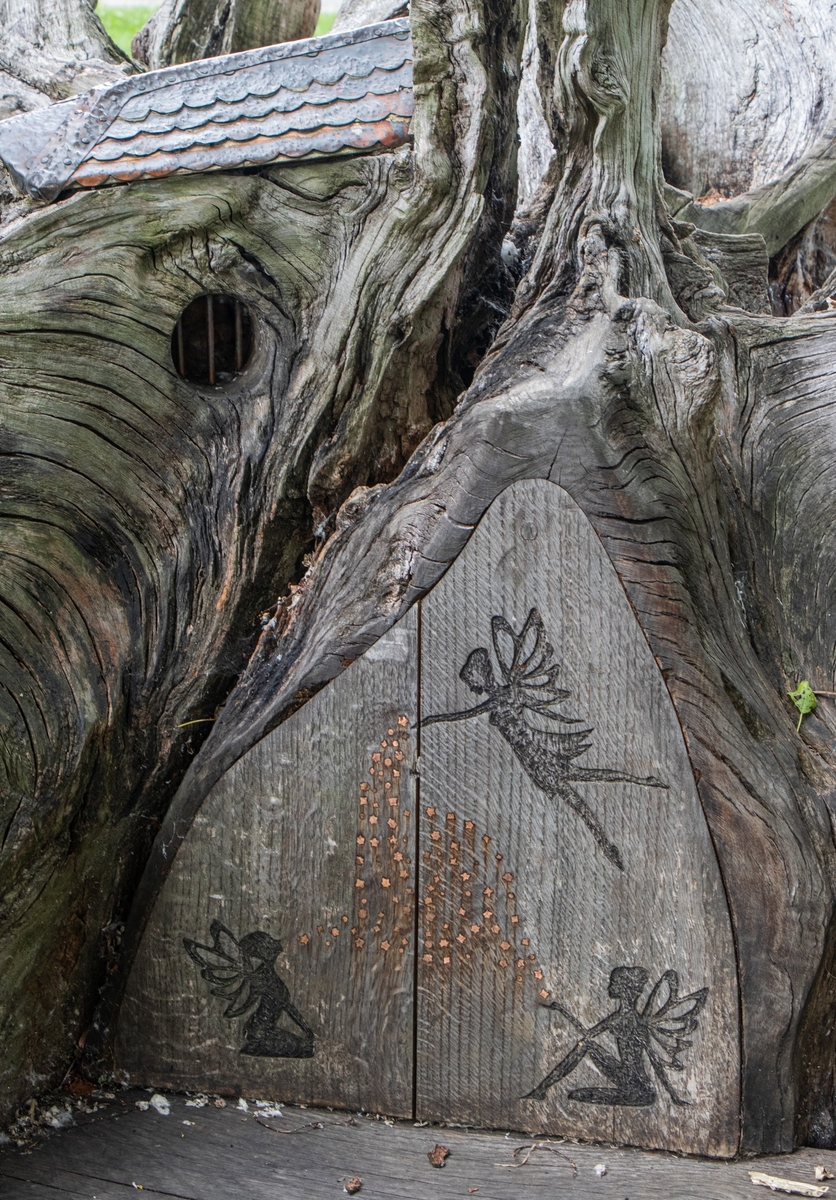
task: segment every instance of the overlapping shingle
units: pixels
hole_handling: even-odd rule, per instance
[[[0,155],[21,188],[37,198],[53,200],[64,190],[168,175],[262,165],[269,162],[397,147],[408,139],[412,110],[412,51],[408,19],[399,19],[342,33],[185,64],[138,76],[0,123]]]

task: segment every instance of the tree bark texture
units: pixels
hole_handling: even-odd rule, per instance
[[[132,48],[133,57],[143,65],[152,69],[313,36],[319,13],[319,0],[198,0],[163,0],[161,6],[133,39]]]
[[[554,151],[529,156],[527,196],[513,226],[517,95],[526,16],[506,4],[459,2],[447,8],[415,3],[415,147],[379,157],[144,184],[73,197],[8,225],[0,243],[4,575],[0,638],[4,820],[2,925],[3,1091],[8,1106],[62,1071],[86,1037],[89,1069],[101,1070],[128,967],[169,864],[206,792],[239,757],[361,654],[443,575],[494,498],[517,479],[547,478],[565,488],[591,521],[620,577],[665,680],[683,729],[732,914],[740,983],[743,1067],[740,1148],[748,1153],[792,1148],[797,1138],[835,1145],[830,983],[834,950],[833,701],[825,698],[800,727],[786,693],[802,678],[833,692],[831,431],[834,330],[829,288],[818,286],[788,318],[767,313],[767,263],[832,202],[836,172],[814,96],[759,175],[750,138],[736,166],[708,167],[697,134],[671,136],[672,120],[687,125],[668,55],[668,84],[660,82],[669,0],[576,0],[534,7],[520,109],[522,138],[548,129]],[[257,353],[241,387],[197,391],[178,378],[169,357],[170,330],[189,299],[206,290],[241,296],[258,320]],[[702,69],[703,101],[718,68],[685,20],[678,35]],[[740,1],[740,22],[785,6]],[[714,10],[676,0],[693,24]],[[710,205],[692,198],[713,188],[725,197]]]
[[[0,27],[3,31],[0,65],[9,96],[20,90],[35,89],[54,100],[62,99],[118,78],[132,69],[124,55],[110,40],[91,5],[70,0],[4,0],[0,6]],[[17,110],[36,106],[23,100]],[[2,116],[15,115],[7,110]]]
[[[261,613],[303,573],[302,557],[332,533],[339,503],[356,487],[394,478],[433,424],[449,414],[460,388],[457,311],[465,332],[486,325],[478,310],[480,272],[498,272],[498,243],[513,208],[513,87],[495,87],[507,68],[512,81],[519,14],[500,6],[416,17],[422,114],[415,124],[416,151],[240,175],[217,174],[81,195],[8,224],[3,237],[3,358],[4,554],[2,747],[3,845],[3,1091],[6,1105],[66,1071],[68,1058],[84,1032],[141,864],[180,779],[252,651]],[[257,326],[257,348],[242,387],[215,392],[178,380],[169,344],[176,319],[196,293],[232,292],[247,302]]]

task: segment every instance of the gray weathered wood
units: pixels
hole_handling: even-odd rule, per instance
[[[798,1126],[835,1139],[830,983],[834,953],[833,709],[826,701],[800,728],[786,693],[803,677],[832,692],[832,318],[827,294],[788,322],[727,306],[720,268],[690,234],[687,195],[666,192],[681,220],[666,217],[660,171],[659,89],[668,0],[585,0],[537,6],[542,118],[558,139],[550,183],[512,234],[513,279],[497,257],[515,185],[513,110],[523,13],[506,4],[414,1],[416,148],[348,166],[133,187],[13,222],[5,205],[2,272],[4,600],[0,662],[4,690],[2,915],[3,1103],[7,1112],[31,1079],[60,1079],[82,1042],[94,1075],[119,989],[175,847],[213,784],[258,741],[391,626],[449,567],[494,496],[515,479],[550,478],[564,486],[593,523],[622,581],[676,706],[726,885],[740,962],[743,1057],[742,1144],[747,1151],[792,1147]],[[258,369],[241,390],[191,394],[175,379],[168,346],[174,319],[195,293],[221,284],[242,292],[259,320]],[[824,136],[764,190],[693,209],[694,223],[761,236],[769,254],[832,193],[833,141]]]
[[[62,99],[96,86],[109,83],[134,71],[132,64],[107,35],[91,4],[74,0],[0,0],[0,27],[3,31],[0,66],[14,90],[16,81],[32,87],[54,99]]]
[[[333,32],[356,28],[394,18],[408,16],[409,0],[343,0],[336,15],[332,28]]]
[[[833,785],[832,714],[826,704],[800,728],[786,692],[802,678],[832,682],[831,652],[825,649],[831,579],[832,488],[828,488],[833,326],[829,309],[780,322],[727,307],[711,265],[689,238],[690,227],[663,218],[654,114],[668,6],[602,2],[567,7],[559,60],[569,150],[557,188],[547,196],[533,239],[518,231],[527,266],[511,315],[451,418],[425,441],[397,482],[354,500],[293,601],[294,621],[277,644],[266,637],[229,700],[167,816],[160,843],[171,837],[217,777],[290,707],[299,690],[332,678],[439,580],[496,494],[516,479],[549,477],[571,493],[603,540],[662,672],[680,720],[728,895],[740,965],[743,1060],[741,1145],[748,1153],[790,1148],[811,1107],[832,1115],[832,1051],[809,1031],[830,1026],[814,1020],[798,1038],[802,1013],[822,1011],[833,928],[834,849],[829,810]],[[819,1080],[803,1091],[798,1087],[800,1054]],[[759,363],[769,363],[767,390]],[[790,549],[792,571],[781,561]]]
[[[422,604],[420,663],[423,717],[473,707],[457,672],[470,650],[490,639],[491,618],[500,614],[518,630],[536,605],[572,696],[560,708],[595,726],[579,766],[636,778],[576,785],[619,850],[608,857],[565,797],[543,794],[486,718],[424,727],[421,758],[421,861],[415,864],[413,819],[400,822],[415,804],[405,772],[378,787],[353,784],[377,727],[388,726],[376,759],[393,768],[393,728],[411,763],[413,718],[419,658],[414,609],[357,664],[238,762],[213,789],[185,840],[148,926],[122,1011],[116,1063],[131,1081],[193,1089],[258,1088],[288,1099],[360,1104],[403,1114],[411,1106],[414,885],[419,889],[417,1114],[420,1118],[546,1130],[550,1133],[722,1156],[734,1154],[739,1138],[739,1041],[736,963],[725,897],[675,712],[619,581],[586,516],[561,488],[535,480],[510,488],[494,504],[453,568]],[[541,1101],[523,1100],[576,1039],[559,1014],[551,1017],[543,1003],[557,999],[590,1026],[613,1007],[606,994],[611,970],[627,966],[649,969],[648,990],[667,971],[678,971],[681,995],[710,989],[684,1073],[669,1078],[683,1104],[674,1104],[651,1074],[659,1096],[638,1108],[574,1104],[557,1086]],[[237,1052],[241,1037],[183,952],[183,933],[204,942],[212,918],[241,935],[256,927],[280,932],[287,946],[279,971],[317,1032],[316,1061],[257,1060]],[[395,862],[385,827],[371,856],[367,845],[384,823],[392,825],[400,858]],[[401,804],[383,804],[398,789]]]
[[[198,1090],[236,1089],[281,1098],[377,1109],[400,1115],[411,1113],[413,1058],[413,967],[415,823],[412,771],[415,755],[417,612],[385,636],[371,652],[235,765],[213,789],[177,857],[149,924],[123,1006],[116,1050],[116,1069],[132,1082]],[[259,929],[284,943],[277,967],[296,1009],[313,1029],[315,1044],[312,1058],[269,1057],[250,1047],[243,1024],[254,1009],[254,999],[236,1019],[223,1013],[242,976],[219,999],[184,948],[184,937],[211,946],[210,923],[216,919],[239,939]],[[284,1016],[280,1026],[298,1035],[300,1029]]]
[[[778,4],[770,0],[677,0],[672,9],[661,96],[663,159],[667,181],[706,201],[678,205],[680,218],[705,229],[729,234],[760,233],[771,256],[830,203],[836,191],[836,155],[833,148],[836,117],[836,72],[833,65],[836,30],[828,0]]]
[[[422,603],[421,889],[423,952],[419,956],[418,1116],[494,1126],[534,1127],[562,1135],[722,1156],[734,1154],[739,1136],[739,1034],[735,953],[721,879],[674,708],[624,591],[589,520],[563,489],[545,481],[517,483],[496,499],[452,569]],[[578,1040],[577,1029],[542,1005],[556,1000],[590,1028],[617,1006],[606,994],[611,970],[624,966],[648,969],[648,990],[666,970],[678,971],[681,996],[708,986],[709,994],[681,1071],[668,1076],[685,1105],[674,1104],[644,1058],[658,1098],[639,1107],[582,1103],[565,1098],[572,1087],[614,1084],[587,1062],[540,1101],[523,1099]],[[529,774],[557,769],[516,755],[487,715],[426,726],[428,715],[468,710],[485,699],[459,678],[459,670],[475,647],[488,647],[495,678],[503,680],[491,639],[492,617],[503,617],[517,633],[536,606],[560,668],[557,685],[572,694],[550,708],[583,723],[574,727],[528,711],[526,725],[556,734],[586,729],[588,749],[564,767],[613,772],[664,781],[665,788],[615,781],[570,783],[565,795],[547,794]],[[622,871],[603,851],[568,799],[584,799],[624,862]],[[528,689],[532,703],[545,694]]]
[[[364,1181],[360,1195],[385,1200],[458,1200],[473,1194],[477,1200],[677,1200],[757,1200],[761,1192],[752,1186],[747,1172],[753,1168],[812,1183],[816,1164],[836,1171],[836,1153],[807,1150],[783,1157],[756,1161],[710,1162],[638,1151],[552,1141],[552,1150],[534,1150],[523,1167],[510,1165],[526,1158],[527,1137],[474,1133],[458,1129],[422,1128],[322,1110],[290,1108],[264,1123],[292,1133],[276,1134],[261,1126],[250,1111],[185,1108],[184,1097],[173,1097],[170,1117],[135,1110],[131,1093],[82,1125],[55,1135],[33,1153],[0,1152],[0,1189],[5,1200],[24,1200],[82,1196],[87,1200],[126,1200],[126,1196],[176,1196],[186,1200],[227,1200],[233,1195],[252,1200],[275,1200],[276,1196],[326,1200],[343,1195],[344,1182],[356,1175]],[[452,1150],[442,1171],[430,1167],[426,1154],[438,1141]],[[600,1163],[607,1168],[603,1176],[595,1172]],[[140,1194],[131,1185],[142,1184]]]
[[[802,3],[779,4],[769,0],[677,0],[672,7],[661,94],[664,162],[667,181],[698,196],[713,192],[714,199],[729,197],[772,183],[804,154],[820,134],[831,134],[836,98],[836,28],[829,0],[806,0]]]
[[[318,18],[321,0],[164,0],[132,41],[132,54],[145,66],[153,69],[313,36]]]

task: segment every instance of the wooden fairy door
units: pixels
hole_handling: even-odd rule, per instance
[[[117,1067],[134,1083],[369,1109],[387,1113],[717,1155],[734,1154],[738,1138],[739,1036],[735,957],[722,884],[673,706],[624,591],[588,519],[564,491],[543,481],[512,486],[494,502],[456,563],[424,602],[358,661],[240,760],[208,795],[160,893],[129,982],[117,1038]]]
[[[205,800],[162,888],[132,971],[120,1019],[116,1048],[117,1069],[132,1083],[369,1109],[408,1117],[412,1113],[415,865],[414,767],[416,750],[417,613],[412,612],[359,660],[228,771]]]
[[[738,1138],[739,1066],[735,955],[722,883],[672,702],[627,597],[589,521],[564,490],[541,480],[513,485],[494,502],[459,559],[422,605],[417,1090],[417,1117],[720,1155],[734,1153]]]

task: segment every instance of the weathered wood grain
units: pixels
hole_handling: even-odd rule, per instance
[[[452,570],[423,603],[420,648],[415,608],[350,670],[235,764],[210,793],[182,847],[148,926],[122,1011],[116,1065],[131,1081],[195,1089],[263,1089],[286,1099],[361,1105],[403,1114],[412,1105],[412,1021],[418,1020],[417,1116],[494,1127],[500,1125],[698,1153],[732,1155],[737,1147],[740,1073],[736,963],[725,896],[674,710],[630,606],[588,519],[561,488],[534,481],[513,486],[496,501]],[[500,615],[518,629],[536,605],[555,649],[562,685],[573,693],[559,708],[595,725],[586,754],[567,795],[545,794],[486,719],[427,725],[428,716],[473,707],[457,670]],[[551,1016],[544,1004],[557,1000],[590,1026],[614,1007],[606,995],[611,971],[621,966],[648,969],[642,998],[666,971],[678,971],[682,996],[709,989],[694,1050],[680,1073],[653,1075],[641,1052],[633,1074],[651,1090],[638,1107],[575,1104],[560,1087],[538,1100],[523,1100],[578,1038],[560,1014]],[[286,941],[279,972],[316,1033],[315,1061],[254,1060],[183,952],[183,934],[205,943],[213,918],[240,936],[259,927]],[[419,663],[422,682],[421,857],[415,862],[415,800],[404,768],[412,763]],[[418,957],[419,1011],[411,1009],[416,879],[420,896]],[[569,804],[572,798],[590,804],[599,841]],[[372,782],[355,783],[367,754]],[[380,750],[367,751],[385,724]]]
[[[150,921],[122,1008],[115,1068],[134,1083],[163,1084],[180,1089],[242,1092],[404,1114],[412,1111],[415,871],[414,732],[417,696],[417,612],[381,639],[373,650],[237,763],[212,790],[180,850]],[[239,939],[262,930],[284,945],[276,966],[295,1008],[314,1032],[311,1057],[270,1057],[263,1044],[280,1028],[299,1040],[300,1026],[286,1015],[278,1021],[268,1016],[260,1037],[245,1026],[263,993],[248,993],[244,968],[220,994],[203,976],[199,961],[220,963],[209,949],[185,951],[184,937],[211,947],[210,926],[216,919]],[[227,1005],[240,1011],[238,1018],[223,1015]]]
[[[91,5],[73,0],[1,0],[0,5],[0,26],[3,30],[0,67],[7,75],[7,83],[14,95],[16,82],[27,85],[54,99],[62,99],[133,73],[135,69],[122,51],[112,42]],[[24,88],[21,94],[22,107],[27,107]]]
[[[569,1136],[720,1155],[734,1155],[739,1137],[739,1035],[735,952],[721,879],[673,705],[624,591],[587,517],[563,490],[545,481],[513,485],[495,501],[451,570],[422,603],[421,889],[423,953],[419,955],[418,1116],[493,1126],[533,1128]],[[603,1084],[615,1098],[618,1084],[587,1062],[540,1100],[523,1099],[578,1041],[578,1029],[543,1005],[557,1001],[589,1028],[619,1005],[606,994],[613,969],[627,966],[648,970],[642,1001],[666,970],[678,971],[681,995],[710,989],[680,1071],[668,1072],[668,1081],[685,1104],[674,1104],[641,1052],[639,1059],[657,1098],[596,1104],[566,1098],[572,1088]],[[548,709],[583,723],[574,727],[530,710],[521,714],[525,727],[542,731],[511,748],[501,714],[427,725],[429,714],[462,712],[486,699],[458,676],[475,647],[491,647],[491,622],[501,616],[518,633],[536,606],[559,668],[556,684],[565,691]],[[624,865],[619,869],[570,803],[585,801]],[[578,747],[546,746],[546,738],[569,737],[574,729],[586,732]],[[533,705],[552,693],[522,683],[517,694]],[[493,673],[504,682],[496,652],[488,649]],[[496,642],[500,652],[510,650],[507,634]],[[648,776],[665,787],[639,785]],[[609,769],[617,779],[594,781]],[[532,655],[531,637],[521,653]]]
[[[251,1111],[185,1108],[182,1097],[173,1097],[170,1117],[133,1109],[134,1094],[117,1103],[82,1126],[59,1133],[33,1153],[0,1152],[0,1187],[5,1200],[45,1200],[64,1196],[116,1200],[138,1195],[132,1184],[142,1184],[142,1195],[180,1197],[184,1200],[228,1200],[231,1194],[253,1200],[275,1200],[275,1196],[302,1196],[307,1200],[333,1200],[352,1176],[364,1181],[360,1195],[389,1200],[456,1200],[474,1194],[478,1200],[626,1200],[750,1200],[757,1194],[748,1176],[753,1161],[711,1162],[654,1153],[553,1141],[550,1149],[533,1150],[524,1165],[531,1139],[434,1127],[423,1128],[320,1110],[286,1108],[282,1116],[265,1123],[290,1133],[276,1134],[258,1124]],[[806,1150],[784,1157],[757,1161],[758,1169],[811,1183],[816,1164],[836,1171],[836,1154]],[[431,1168],[426,1155],[438,1141],[452,1150],[443,1170]],[[606,1174],[595,1172],[599,1164],[606,1166]]]
[[[834,122],[836,118],[836,73],[833,66],[835,32],[829,0],[808,0],[780,4],[770,0],[678,0],[672,7],[661,94],[663,163],[667,181],[706,201],[674,204],[681,218],[707,230],[730,234],[761,233],[772,257],[790,238],[822,212],[836,194],[836,157],[834,153]]]
[[[513,311],[453,413],[403,465],[473,372],[484,342],[456,341],[486,301],[477,284],[502,278],[496,255],[514,187],[513,112],[522,13],[503,4],[438,6],[415,0],[416,153],[376,161],[355,184],[327,173],[214,179],[210,188],[137,189],[119,203],[100,199],[5,226],[2,270],[11,413],[3,497],[17,566],[3,577],[2,662],[10,722],[0,770],[4,771],[3,1084],[10,1104],[30,1079],[62,1074],[74,1046],[97,1047],[175,846],[214,782],[294,708],[376,640],[447,570],[492,499],[514,479],[551,478],[567,489],[595,526],[658,661],[681,723],[726,884],[739,954],[743,1045],[742,1145],[748,1152],[793,1146],[795,1117],[816,1105],[816,1129],[834,1128],[833,1051],[825,1039],[834,888],[832,711],[826,704],[798,730],[786,690],[828,663],[826,630],[832,592],[830,454],[830,305],[783,322],[730,310],[714,265],[688,235],[688,196],[675,222],[665,217],[659,168],[659,64],[667,30],[667,0],[586,0],[537,8],[544,119],[560,137],[552,181],[527,229],[515,230],[520,279]],[[240,406],[215,393],[198,404],[174,390],[166,344],[172,313],[220,277],[250,288],[276,367]],[[763,191],[696,209],[716,233],[755,231],[771,253],[830,196],[834,142],[825,135]],[[256,618],[291,581],[294,587],[268,612],[255,654]],[[140,887],[134,886],[158,822],[162,827]],[[97,1023],[87,1028],[100,981],[108,985]],[[119,958],[117,937],[130,898],[135,901]],[[750,452],[766,409],[765,454]],[[775,556],[791,543],[793,576]]]
[[[670,9],[669,32],[663,53],[660,98],[663,166],[666,181],[707,203],[692,205],[688,219],[718,230],[726,220],[729,233],[740,231],[760,189],[768,190],[783,178],[773,195],[783,195],[794,171],[803,172],[806,180],[773,221],[767,219],[768,202],[754,218],[764,220],[764,231],[786,240],[826,206],[835,189],[827,146],[832,141],[836,82],[832,12],[828,0],[675,0]],[[521,183],[524,201],[534,195],[556,150],[561,154],[561,131],[555,116],[562,106],[554,94],[551,46],[562,15],[555,6],[533,4],[521,94]],[[738,205],[725,205],[724,200],[740,196]],[[553,139],[543,136],[550,122]],[[810,205],[799,218],[796,209]]]
[[[161,5],[134,38],[131,47],[134,57],[145,66],[153,69],[313,36],[319,14],[320,0],[164,0]]]
[[[832,202],[829,206],[794,237],[773,260],[771,286],[773,308],[777,315],[788,316],[807,303],[818,290],[825,285],[836,268],[836,203]],[[826,304],[826,296],[820,299]]]
[[[730,197],[773,182],[807,150],[818,135],[830,132],[836,95],[836,71],[833,64],[836,37],[829,0],[817,0],[780,4],[767,0],[676,0],[672,7],[661,93],[664,165],[667,181],[698,196]]]
[[[333,32],[363,27],[381,21],[409,15],[409,0],[343,0],[336,14],[332,28]]]

